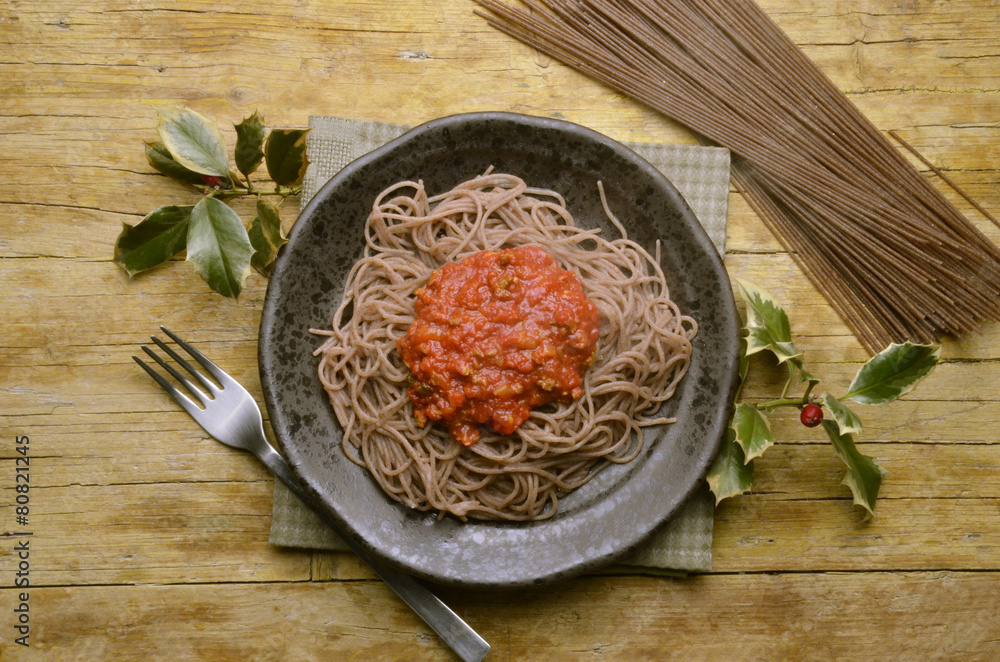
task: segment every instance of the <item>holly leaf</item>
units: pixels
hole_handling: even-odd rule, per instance
[[[800,356],[790,360],[790,362],[795,368],[799,375],[799,383],[811,382],[818,383],[820,380],[810,373],[804,366]]]
[[[907,342],[902,344],[892,344],[884,350],[870,359],[858,372],[848,389],[848,394],[842,398],[863,404],[874,405],[884,405],[913,390],[920,381],[930,374],[940,359],[940,347],[933,345],[918,345]]]
[[[149,214],[134,226],[123,223],[123,229],[116,241],[114,252],[114,262],[124,269],[130,278],[138,273],[152,268],[164,262],[186,248],[189,221],[193,206],[161,206]]]
[[[269,175],[274,182],[282,186],[294,186],[301,183],[309,163],[306,153],[306,137],[310,129],[273,129],[269,134],[265,144],[266,166]]]
[[[281,246],[287,243],[287,239],[283,233],[278,208],[271,202],[260,198],[257,202],[257,215],[251,222],[248,232],[249,239],[254,251],[251,261],[252,266],[260,272],[266,274],[268,269],[276,257]]]
[[[205,196],[192,210],[187,238],[187,260],[193,263],[202,277],[213,290],[229,298],[238,298],[250,270],[250,261],[253,250],[242,222],[236,212],[224,203],[212,197]]]
[[[735,433],[731,427],[719,453],[709,470],[706,477],[708,484],[716,499],[716,505],[726,498],[743,494],[750,490],[754,481],[754,473],[753,461],[746,461],[742,447],[735,440]]]
[[[836,422],[825,420],[822,424],[832,443],[837,456],[847,465],[848,469],[842,484],[848,486],[854,496],[854,504],[865,508],[870,516],[874,516],[876,501],[881,482],[887,473],[874,459],[859,452],[856,447],[852,435],[840,433]]]
[[[245,119],[239,124],[234,125],[236,130],[237,138],[234,155],[237,168],[243,175],[249,177],[260,165],[264,157],[263,146],[267,132],[267,128],[259,114],[256,110],[253,115]]]
[[[202,115],[192,110],[178,107],[159,108],[160,117],[157,130],[163,143],[177,163],[190,170],[198,173],[225,178],[229,178],[229,169],[227,152],[223,135],[214,123]]]
[[[854,435],[861,436],[863,433],[863,424],[859,416],[831,394],[827,392],[821,397],[821,401],[832,414],[837,425],[841,435]]]
[[[763,454],[765,450],[774,444],[774,438],[767,418],[760,410],[753,406],[745,403],[740,403],[736,408],[732,423],[732,428],[735,433],[735,441],[742,449],[744,453],[744,463],[749,462]]]
[[[161,173],[184,183],[200,186],[205,185],[201,174],[188,169],[176,161],[162,142],[147,143],[145,151],[147,159],[151,166]]]
[[[782,363],[799,356],[791,337],[790,323],[787,314],[771,295],[761,288],[746,280],[735,279],[742,297],[746,303],[747,317],[745,326],[747,331],[747,354],[751,355],[761,351],[769,351]]]

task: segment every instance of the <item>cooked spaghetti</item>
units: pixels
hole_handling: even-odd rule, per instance
[[[329,337],[315,352],[320,356],[319,374],[343,431],[343,450],[350,459],[366,467],[389,496],[413,508],[452,514],[460,518],[530,520],[552,517],[560,498],[590,480],[604,465],[632,461],[642,449],[645,428],[673,422],[659,413],[688,369],[697,323],[672,303],[659,259],[625,236],[624,229],[604,203],[605,212],[623,236],[606,240],[598,230],[578,228],[558,193],[531,188],[513,175],[487,173],[430,198],[420,182],[402,181],[379,194],[366,224],[364,253],[348,275],[342,302],[333,315],[332,328],[313,332]],[[414,320],[414,291],[426,285],[433,271],[482,250],[496,250],[519,245],[540,245],[564,268],[576,274],[601,315],[600,338],[595,359],[583,377],[582,396],[570,403],[551,403],[535,410],[513,435],[500,435],[484,427],[479,441],[468,447],[458,444],[441,425],[418,425],[408,391],[411,376],[395,348]]]

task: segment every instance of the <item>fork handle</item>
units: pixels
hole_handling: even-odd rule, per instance
[[[405,602],[466,662],[480,662],[490,650],[490,645],[424,585],[411,576],[379,560],[363,549],[356,541],[345,535],[340,535],[343,540],[353,552],[369,565],[380,578]],[[339,534],[339,526],[315,506],[299,485],[289,466],[279,453],[268,445],[267,450],[258,455],[265,465],[329,526]]]

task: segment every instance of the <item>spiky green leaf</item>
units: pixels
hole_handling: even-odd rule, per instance
[[[189,222],[193,206],[161,206],[149,214],[134,226],[123,223],[123,229],[116,241],[114,252],[114,262],[126,271],[130,277],[161,264],[184,249],[186,245]]]
[[[820,380],[810,373],[804,366],[801,357],[792,358],[790,362],[794,367],[798,374],[800,383],[811,382],[818,383]]]
[[[263,147],[267,132],[267,128],[259,114],[256,110],[253,115],[245,119],[239,124],[235,125],[237,137],[234,156],[237,168],[244,176],[248,176],[257,170],[264,157]]]
[[[186,184],[200,186],[204,184],[201,174],[188,169],[176,161],[162,142],[147,143],[145,151],[147,159],[151,166],[161,173]]]
[[[747,354],[751,355],[761,351],[769,351],[782,363],[799,356],[792,339],[789,320],[785,311],[768,292],[748,281],[735,279],[742,297],[746,304],[747,317],[745,326],[747,333]]]
[[[824,420],[822,425],[832,443],[837,456],[844,462],[848,470],[842,483],[850,489],[854,498],[854,504],[862,507],[873,517],[875,509],[877,496],[883,479],[887,473],[874,459],[857,451],[852,434],[841,434],[838,424],[834,421]]]
[[[227,178],[229,177],[228,157],[224,138],[220,130],[212,121],[195,111],[179,107],[159,108],[160,118],[157,129],[161,139],[175,161],[189,170],[203,174]]]
[[[832,414],[837,425],[841,435],[854,435],[861,436],[863,433],[863,424],[859,416],[839,400],[831,394],[827,392],[821,398],[821,402]]]
[[[868,405],[884,405],[911,391],[919,382],[930,374],[940,359],[940,347],[933,345],[920,345],[907,342],[902,344],[892,344],[884,350],[870,359],[859,371],[852,382],[844,399]]]
[[[248,232],[250,242],[254,249],[254,253],[251,261],[254,268],[265,274],[276,257],[281,246],[287,243],[287,239],[283,233],[278,208],[270,201],[260,198],[257,203],[257,214],[251,223]]]
[[[266,167],[269,175],[274,182],[282,186],[294,186],[301,183],[309,163],[306,153],[306,140],[309,129],[272,129],[268,136],[265,145]]]
[[[250,270],[250,262],[253,251],[246,231],[238,215],[224,203],[212,197],[204,197],[192,210],[187,240],[187,260],[193,263],[202,277],[214,291],[231,298],[238,298]]]
[[[740,403],[736,408],[731,428],[735,431],[735,441],[741,446],[745,457],[744,461],[749,462],[763,454],[766,449],[773,445],[775,440],[771,431],[767,417],[757,408],[746,403]]]
[[[708,484],[715,497],[717,506],[724,499],[746,493],[751,489],[754,481],[754,470],[753,461],[747,462],[742,448],[735,440],[735,434],[731,427],[726,438],[706,477]]]

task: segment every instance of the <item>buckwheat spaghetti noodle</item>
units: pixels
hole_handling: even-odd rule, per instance
[[[343,449],[350,459],[367,467],[387,494],[412,508],[452,514],[460,518],[531,520],[552,517],[562,496],[587,482],[605,464],[630,462],[641,451],[645,427],[672,422],[658,414],[688,369],[697,324],[672,302],[658,258],[630,239],[605,204],[605,212],[623,236],[605,239],[598,230],[578,228],[558,193],[530,188],[514,175],[487,173],[430,198],[420,182],[400,182],[378,195],[366,225],[366,249],[349,274],[342,302],[333,315],[331,329],[313,331],[328,337],[315,353],[320,356],[319,374],[343,430]],[[564,268],[576,273],[601,315],[601,334],[594,362],[584,375],[583,396],[571,403],[554,403],[535,410],[514,435],[502,436],[484,428],[480,441],[465,449],[438,425],[417,426],[408,394],[408,371],[396,351],[396,342],[414,321],[413,292],[427,282],[433,270],[476,252],[520,245],[540,245]]]

